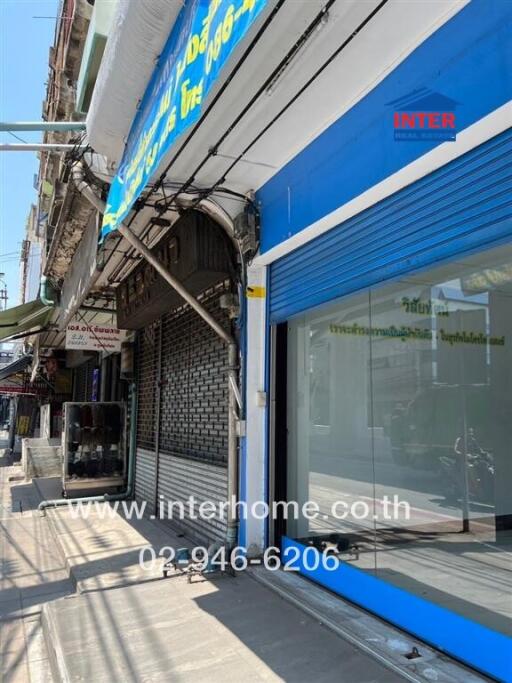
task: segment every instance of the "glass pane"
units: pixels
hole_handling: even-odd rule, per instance
[[[372,384],[374,419],[377,532],[377,572],[378,576],[496,630],[511,633],[512,617],[512,456],[512,253],[508,247],[469,259],[371,292],[372,358]]]
[[[330,550],[358,567],[374,570],[373,461],[373,435],[371,415],[369,311],[368,293],[292,320],[288,327],[288,500],[296,501],[301,509],[306,500],[318,504],[319,512],[315,519],[288,520],[288,535]]]

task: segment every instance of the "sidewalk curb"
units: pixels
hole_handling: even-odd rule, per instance
[[[81,593],[78,581],[75,575],[73,566],[65,555],[60,539],[55,527],[54,523],[55,511],[47,508],[45,516],[47,518],[50,531],[55,541],[60,556],[66,569],[67,569],[68,576],[72,584],[76,594],[80,595]]]
[[[76,595],[84,595],[95,592],[114,590],[118,588],[124,588],[136,585],[142,585],[162,580],[162,575],[159,569],[155,575],[148,575],[147,578],[138,577],[133,579],[120,580],[111,585],[100,586],[91,588],[81,586],[83,580],[80,574],[81,564],[74,565],[66,555],[58,531],[57,533],[56,522],[59,512],[59,508],[46,508],[44,517],[48,520],[49,528],[58,550],[57,550],[71,582]],[[155,525],[155,520],[147,520]],[[38,492],[41,493],[39,487]],[[187,541],[182,542],[187,543]]]
[[[62,683],[72,683],[65,663],[65,659],[58,636],[52,613],[52,608],[53,602],[42,604],[41,613],[41,625],[43,632],[43,636],[53,679]],[[80,595],[77,582],[72,567],[64,554],[62,546],[54,525],[54,519],[53,511],[48,509],[45,513],[44,517],[46,518],[51,535],[55,543],[57,553],[59,554],[75,592],[75,596]],[[33,479],[34,484],[42,500],[44,498],[40,489],[37,483],[37,479]]]
[[[299,576],[285,572],[268,572],[260,568],[251,568],[246,574],[252,579],[293,605],[355,647],[404,679],[414,683],[483,683],[490,680],[454,660],[434,648],[367,612]],[[80,589],[81,580],[73,565],[66,556],[56,525],[59,510],[49,508],[46,512],[50,532],[77,597],[92,592],[103,591],[146,583],[156,579],[129,581],[95,589]],[[51,666],[57,679],[67,683],[70,679],[57,636],[51,605],[44,605],[41,618]],[[405,659],[405,655],[412,650],[414,646],[420,651],[421,657],[417,659]]]
[[[50,665],[50,667],[54,680],[60,683],[72,683],[66,667],[64,654],[62,650],[53,618],[51,606],[54,603],[47,603],[43,605],[41,612],[41,624],[43,631],[43,635]]]
[[[60,558],[62,561],[65,568],[67,569],[68,577],[71,581],[74,589],[77,594],[81,593],[77,580],[74,574],[73,567],[66,557],[60,541],[59,536],[54,525],[54,518],[56,510],[57,509],[47,508],[43,516],[48,520],[48,525],[58,551]],[[33,478],[32,481],[41,499],[44,500],[44,495],[39,486],[37,478]],[[36,514],[41,514],[40,512]]]

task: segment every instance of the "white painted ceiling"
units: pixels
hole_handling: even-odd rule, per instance
[[[270,129],[228,175],[223,185],[243,193],[258,189],[302,149],[374,87],[432,33],[464,7],[468,0],[389,0],[329,66]],[[168,182],[183,182],[237,117],[325,4],[325,0],[287,0],[257,45],[167,174]],[[231,162],[299,90],[336,49],[379,4],[377,0],[337,0],[329,11],[328,21],[315,33],[283,72],[270,93],[262,94],[220,147],[217,156],[210,158],[195,178],[195,186],[210,187],[222,177]],[[135,265],[136,261],[126,261],[126,255],[131,253],[125,243],[111,240],[108,248],[116,248],[98,284],[115,286]],[[236,49],[223,69],[222,76],[203,105],[204,111],[236,64],[252,38],[276,3],[272,0],[245,40]],[[131,227],[141,235],[155,211],[149,207],[141,210]],[[187,132],[175,142],[154,177],[158,178],[184,140]],[[233,215],[240,209],[240,204],[215,195],[216,200]],[[165,233],[165,229],[153,228],[149,244],[154,244]],[[168,217],[174,221],[176,214],[168,213]]]
[[[466,4],[466,0],[390,0],[369,22],[341,53],[248,153],[247,158],[231,171],[225,184],[242,192],[258,188],[303,148],[372,89],[409,54],[431,34]],[[219,149],[218,156],[212,157],[196,177],[196,184],[207,187],[220,179],[231,162],[222,156],[237,157],[243,149],[302,87],[315,72],[377,6],[377,0],[337,0],[330,9],[327,23],[314,33],[278,80],[271,93],[261,95]],[[183,181],[258,90],[323,6],[325,0],[287,0],[253,51],[204,122],[188,144],[186,150],[169,171],[168,178],[173,181]],[[243,48],[239,46],[224,69],[225,76],[240,58]],[[180,144],[182,137],[172,148],[155,176],[159,177]],[[215,94],[215,90],[204,104],[205,109]]]

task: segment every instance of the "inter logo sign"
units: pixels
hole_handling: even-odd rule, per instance
[[[387,103],[394,109],[393,118],[394,139],[398,141],[455,141],[457,129],[456,112],[457,102],[448,97],[425,88],[422,88],[394,101]]]

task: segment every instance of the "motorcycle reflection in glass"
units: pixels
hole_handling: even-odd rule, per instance
[[[490,452],[482,448],[476,438],[474,428],[469,427],[467,433],[466,440],[463,434],[457,437],[454,446],[454,456],[440,456],[444,480],[447,487],[446,496],[454,500],[460,499],[464,492],[464,467],[466,467],[468,492],[470,500],[477,503],[493,504],[494,498],[494,480],[495,472],[493,456]]]

